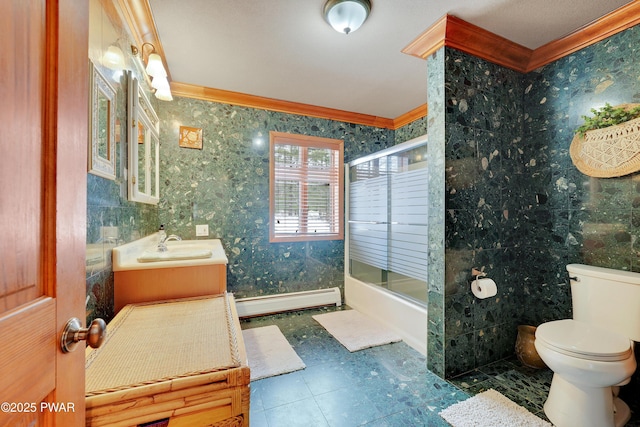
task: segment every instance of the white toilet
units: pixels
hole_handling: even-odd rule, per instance
[[[636,368],[636,362],[633,352],[633,341],[640,341],[640,274],[619,270],[576,264],[566,266],[570,278],[573,309],[573,318],[544,323],[536,329],[535,347],[542,359],[554,373],[548,397],[544,406],[545,414],[556,427],[622,427],[629,420],[630,414],[629,408],[617,395],[618,386],[628,383]]]

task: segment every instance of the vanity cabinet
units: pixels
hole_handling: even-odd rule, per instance
[[[174,300],[148,304],[134,304],[125,306],[107,326],[107,337],[99,349],[88,348],[86,354],[86,426],[134,427],[148,422],[171,427],[189,426],[194,427],[206,426],[249,427],[250,371],[233,295],[226,293],[220,296]]]
[[[158,301],[172,299],[222,294],[226,291],[226,264],[204,265],[121,271],[114,271],[114,309],[116,313],[128,304]]]
[[[166,242],[167,251],[161,252],[157,250],[159,235],[156,233],[146,237],[114,248],[112,253],[114,277],[114,309],[116,313],[128,304],[142,303],[182,298],[217,295],[226,292],[228,259],[219,239],[188,240]]]

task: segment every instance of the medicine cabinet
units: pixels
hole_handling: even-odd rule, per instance
[[[151,204],[157,204],[159,200],[159,120],[152,106],[136,78],[128,71],[128,101],[127,105],[128,119],[128,200]]]
[[[90,135],[88,163],[88,171],[93,174],[113,180],[116,179],[115,168],[116,170],[115,129],[115,118],[116,92],[94,65],[90,62],[91,105],[90,110],[91,117],[90,124]]]

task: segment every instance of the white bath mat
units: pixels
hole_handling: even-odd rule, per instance
[[[553,427],[552,425],[536,416],[498,392],[491,389],[465,400],[455,404],[442,411],[438,414],[454,427]]]
[[[393,331],[378,321],[355,310],[345,310],[311,316],[318,322],[335,338],[351,352],[386,344],[401,341],[401,337]]]
[[[244,342],[246,348],[250,371],[250,377],[251,381],[304,369],[305,365],[276,325],[247,329],[242,331]]]

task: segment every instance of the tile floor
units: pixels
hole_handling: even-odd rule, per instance
[[[543,411],[543,407],[553,375],[550,370],[538,370],[524,367],[515,356],[509,359],[500,361],[477,369],[469,373],[448,380],[471,395],[493,388],[541,418],[548,421]],[[620,396],[630,407],[633,415],[625,427],[640,427],[640,384],[637,374],[630,384],[622,388]]]
[[[337,309],[323,308],[242,320],[242,329],[272,325],[277,325],[306,365],[304,370],[256,381],[251,384],[251,427],[302,426],[306,427],[343,426],[347,427],[365,425],[371,427],[394,426],[449,426],[438,414],[439,411],[474,394],[492,388],[546,420],[542,409],[553,374],[547,370],[534,370],[522,366],[516,358],[500,361],[446,381],[427,370],[425,358],[403,342],[391,344],[350,353],[313,319],[313,315]],[[623,397],[635,412],[627,426],[640,426],[638,394],[633,393]]]

